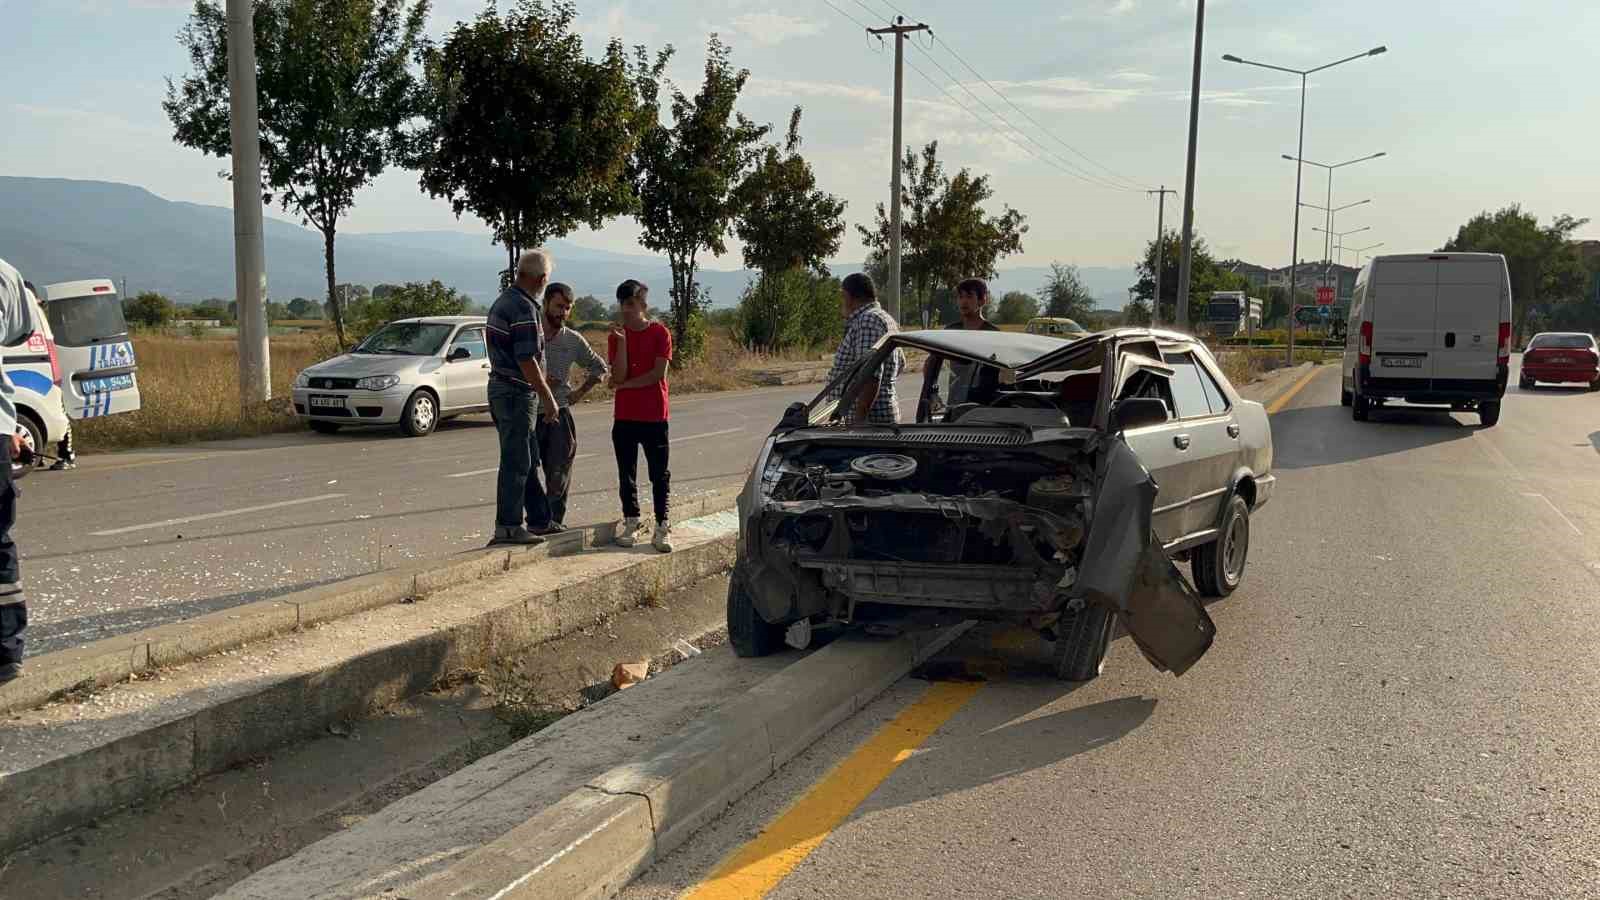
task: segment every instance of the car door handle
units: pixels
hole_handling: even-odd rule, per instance
[[[1241,435],[1241,427],[1236,423],[1230,423],[1227,427],[1227,432],[1230,437],[1236,439]]]
[[[1173,442],[1176,448],[1182,451],[1186,450],[1190,447],[1191,439],[1189,435],[1186,434],[1174,435]]]

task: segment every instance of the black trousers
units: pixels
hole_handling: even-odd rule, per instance
[[[571,481],[572,468],[577,451],[577,439],[574,420],[569,409],[560,409],[560,421],[552,424],[540,416],[536,424],[536,440],[545,480],[545,488],[552,522],[564,524]]]
[[[640,516],[637,482],[637,462],[639,450],[643,450],[652,487],[655,514],[657,522],[668,522],[670,487],[668,422],[644,422],[619,420],[614,422],[612,437],[618,468],[620,500],[625,518],[636,518]]]
[[[20,664],[23,657],[24,643],[23,634],[27,625],[27,611],[20,578],[18,552],[10,534],[16,520],[16,502],[19,494],[11,473],[12,446],[9,440],[0,440],[0,666]]]

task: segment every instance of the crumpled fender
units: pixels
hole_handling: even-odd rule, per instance
[[[1115,611],[1146,658],[1159,669],[1181,675],[1207,652],[1217,631],[1200,599],[1172,562],[1152,527],[1152,510],[1157,491],[1156,481],[1125,441],[1119,438],[1107,443],[1099,478],[1096,503],[1074,593],[1087,602],[1099,603]]]

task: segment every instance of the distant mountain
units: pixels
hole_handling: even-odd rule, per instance
[[[108,182],[0,176],[0,255],[37,284],[97,276],[126,279],[128,292],[155,290],[181,302],[234,295],[232,212],[228,208],[165,200],[138,186]],[[484,234],[435,230],[338,235],[337,273],[340,283],[375,284],[437,279],[484,303],[494,297],[505,253]],[[571,284],[580,295],[591,293],[608,301],[620,281],[632,277],[654,286],[657,299],[664,301],[670,275],[666,260],[658,255],[617,253],[560,240],[549,243],[556,260],[556,279]],[[315,231],[269,216],[263,222],[269,293],[274,300],[326,296],[322,237]],[[1120,309],[1135,276],[1131,270],[1088,267],[1079,270],[1086,284],[1102,305]],[[697,275],[716,307],[735,305],[753,275],[746,270],[706,268]],[[1037,294],[1049,271],[1044,268],[1025,267],[1002,271],[990,284],[996,295],[1015,289]],[[861,270],[860,264],[833,266],[836,275]]]

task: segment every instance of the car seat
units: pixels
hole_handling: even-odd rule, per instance
[[[1099,399],[1100,373],[1078,373],[1069,376],[1062,381],[1056,395],[1057,402],[1074,427],[1088,427],[1092,424],[1095,407]]]

